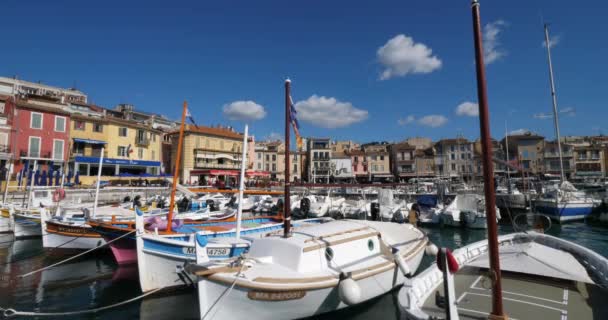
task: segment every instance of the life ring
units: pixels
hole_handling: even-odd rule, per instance
[[[54,202],[58,202],[64,199],[65,199],[65,190],[62,188],[57,188],[53,193],[53,200]]]

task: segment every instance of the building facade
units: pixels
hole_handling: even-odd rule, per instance
[[[392,181],[394,178],[391,172],[390,157],[389,148],[389,144],[385,143],[375,143],[362,146],[366,159],[368,166],[369,177],[369,181],[378,181],[385,182]]]
[[[560,160],[558,146],[556,141],[545,141],[543,153],[544,153],[544,174],[547,176],[552,176],[557,177],[561,176]],[[574,146],[568,143],[561,143],[563,168],[566,179],[572,178],[575,169],[574,162]]]
[[[312,183],[326,183],[330,181],[332,151],[329,138],[309,138],[307,142],[307,156],[308,160],[307,173],[307,180]]]
[[[575,167],[575,172],[573,177],[579,179],[583,179],[606,178],[606,146],[594,143],[590,143],[586,145],[579,145],[574,147],[573,156]]]
[[[515,162],[525,171],[530,174],[540,174],[544,173],[544,137],[529,132],[521,135],[512,135],[508,136],[508,147],[506,144],[506,139],[500,140],[504,148],[508,148],[509,152],[510,162]]]
[[[391,156],[390,158],[392,171],[395,177],[396,181],[401,182],[405,182],[410,179],[416,176],[415,156],[416,148],[415,146],[411,145],[407,142],[402,142],[400,143],[392,144],[390,147]]]
[[[436,168],[435,170],[437,176],[453,178],[460,178],[466,180],[472,179],[475,174],[473,157],[474,153],[474,143],[464,138],[459,137],[455,139],[442,139],[435,143],[435,148],[436,152],[435,157]]]

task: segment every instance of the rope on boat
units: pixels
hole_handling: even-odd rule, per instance
[[[220,304],[222,300],[230,294],[241,274],[244,269],[246,260],[242,256],[240,259],[241,267],[237,274],[235,275],[234,280],[230,286],[230,287],[226,288],[226,289],[207,310],[203,316],[202,315],[201,320],[205,320],[209,316],[211,312],[216,306],[217,304],[218,308],[217,309],[211,317],[210,319],[212,319],[215,314],[219,311],[222,305]]]
[[[102,311],[118,307],[138,300],[142,299],[147,296],[155,293],[165,288],[161,287],[124,301],[119,302],[114,304],[97,308],[91,309],[63,312],[40,312],[20,311],[10,308],[6,309],[0,308],[0,310],[5,318],[9,318],[19,316],[39,317],[52,316],[66,316],[86,314],[96,313]]]
[[[53,264],[49,266],[41,268],[25,274],[17,276],[20,278],[24,278],[33,274],[52,268],[56,266],[72,260],[105,246],[118,240],[131,234],[136,232],[136,230],[133,230],[114,239],[98,246],[81,253]]]

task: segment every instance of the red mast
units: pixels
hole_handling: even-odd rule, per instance
[[[291,221],[290,204],[290,136],[291,114],[291,110],[290,87],[291,82],[290,79],[286,79],[285,82],[285,174],[284,197],[284,237],[286,238],[290,236]]]
[[[498,240],[495,205],[495,191],[492,158],[492,149],[489,120],[489,109],[487,99],[487,94],[482,39],[479,5],[478,0],[472,0],[472,7],[476,68],[478,97],[479,105],[480,133],[481,134],[485,200],[488,232],[489,251],[490,261],[490,276],[492,279],[492,293],[493,297],[492,312],[489,319],[507,319],[503,309],[502,298],[501,277],[498,246]]]

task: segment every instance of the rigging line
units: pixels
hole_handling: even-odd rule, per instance
[[[105,246],[131,234],[136,232],[136,230],[133,230],[120,236],[110,241],[81,253],[71,257],[58,262],[49,266],[41,268],[25,274],[17,276],[20,278],[24,278],[33,274],[52,268],[56,266],[72,260]]]
[[[56,316],[75,315],[95,313],[106,310],[121,306],[135,301],[142,299],[147,296],[155,293],[165,288],[161,287],[127,300],[110,305],[102,307],[91,309],[74,311],[64,312],[36,312],[18,311],[11,308],[5,309],[0,308],[0,311],[2,311],[4,317],[9,318],[17,316],[33,316],[37,317],[46,316]]]

